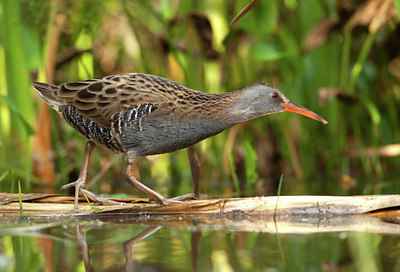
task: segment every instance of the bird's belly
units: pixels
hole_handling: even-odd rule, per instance
[[[121,143],[125,150],[133,151],[137,154],[144,156],[171,152],[188,147],[204,139],[217,134],[230,127],[223,123],[207,118],[193,118],[189,119],[179,118],[164,119],[154,118],[146,118],[142,123],[140,127],[136,126],[127,126],[123,132],[121,139]]]

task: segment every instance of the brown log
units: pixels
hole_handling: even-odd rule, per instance
[[[237,198],[186,201],[176,205],[161,206],[157,204],[149,203],[148,199],[132,198],[133,199],[108,198],[115,201],[120,201],[122,205],[96,206],[91,207],[81,197],[77,213],[73,211],[73,196],[50,194],[22,194],[22,204],[24,215],[31,217],[54,216],[69,216],[73,214],[81,216],[98,214],[103,217],[113,214],[134,214],[141,213],[152,214],[189,216],[198,215],[204,216],[217,215],[242,215],[251,216],[256,215],[273,216],[276,210],[276,216],[320,216],[364,214],[380,210],[400,207],[400,195],[376,195],[354,196],[280,196]],[[19,215],[19,195],[2,193],[0,197],[0,214],[7,215]]]

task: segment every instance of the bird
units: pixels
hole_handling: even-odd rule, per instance
[[[70,83],[63,83],[59,86],[40,82],[31,82],[34,88],[41,99],[62,116],[65,121],[87,139],[81,170],[77,180],[61,187],[61,189],[75,187],[74,209],[77,210],[79,192],[83,191],[92,201],[100,201],[104,200],[85,188],[89,159],[93,149],[98,145],[116,153],[121,153],[125,155],[125,162],[124,173],[125,179],[160,205],[169,205],[181,202],[175,199],[168,199],[140,182],[131,172],[132,165],[139,159],[146,156],[173,152],[193,145],[207,138],[215,135],[237,124],[263,116],[285,111],[300,114],[318,121],[324,124],[328,123],[324,118],[308,109],[291,101],[280,91],[271,84],[264,82],[259,82],[235,91],[224,93],[207,93],[191,89],[173,81],[154,75],[138,73],[125,73]]]

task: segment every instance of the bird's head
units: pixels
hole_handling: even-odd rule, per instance
[[[243,89],[238,91],[238,95],[236,101],[234,102],[230,111],[236,116],[242,115],[244,119],[248,120],[262,116],[285,111],[297,113],[326,124],[328,123],[324,118],[313,112],[291,101],[281,92],[270,84],[264,82],[260,82],[251,85]]]

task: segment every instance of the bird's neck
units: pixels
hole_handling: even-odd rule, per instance
[[[185,118],[208,118],[225,124],[226,125],[225,129],[239,123],[245,122],[249,120],[276,112],[268,108],[263,91],[254,88],[250,89],[248,87],[229,93],[213,93],[209,94],[200,92],[190,92],[190,93],[182,105],[180,102],[179,110]]]
[[[226,121],[230,123],[235,124],[245,122],[249,120],[257,118],[261,116],[269,114],[262,105],[262,101],[259,101],[259,98],[256,93],[249,92],[243,89],[232,92],[230,96],[224,99],[229,100],[230,106],[226,108]]]

